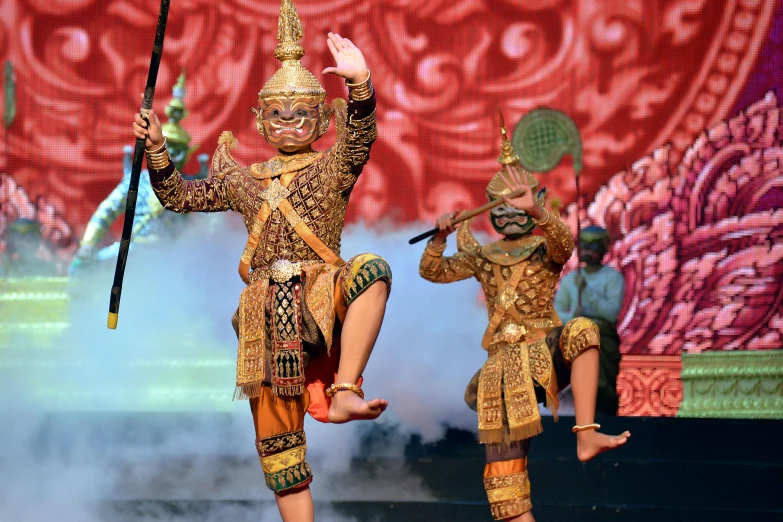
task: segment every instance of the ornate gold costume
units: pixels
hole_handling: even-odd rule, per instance
[[[274,54],[283,64],[258,94],[261,105],[271,100],[316,102],[318,116],[307,121],[316,121],[321,136],[333,113],[337,121],[337,143],[326,152],[317,152],[297,141],[297,152],[281,153],[267,161],[247,166],[239,165],[229,152],[238,144],[230,132],[223,132],[212,160],[212,171],[208,180],[186,181],[162,153],[147,152],[147,165],[163,162],[164,168],[150,170],[152,186],[164,207],[177,213],[235,211],[243,215],[249,236],[239,264],[239,274],[248,286],[242,291],[239,308],[232,321],[239,339],[235,399],[250,399],[256,422],[257,445],[269,488],[278,492],[307,485],[312,477],[305,459],[303,420],[305,410],[318,420],[327,421],[328,401],[325,390],[333,381],[338,359],[330,354],[337,322],[344,320],[348,307],[362,292],[381,279],[391,285],[391,271],[386,261],[372,254],[360,254],[345,262],[340,256],[341,237],[349,195],[369,157],[370,148],[377,137],[374,90],[368,80],[350,87],[351,102],[336,99],[328,109],[324,104],[325,92],[312,74],[299,63],[304,51],[297,41],[302,37],[301,23],[291,0],[282,0],[278,32],[280,42]],[[257,113],[257,127],[270,144],[271,132],[263,127],[268,121],[263,111]],[[285,123],[286,132],[301,129],[307,119],[298,115]]]
[[[545,212],[541,220],[532,220],[544,234],[540,236],[532,234],[531,216],[509,204],[499,217],[504,224],[492,225],[507,238],[481,246],[470,231],[470,221],[463,222],[457,232],[457,254],[444,258],[445,242],[438,246],[429,242],[420,261],[420,276],[435,283],[449,283],[473,277],[479,281],[485,294],[489,323],[482,340],[482,346],[488,353],[487,361],[468,386],[466,402],[478,412],[478,440],[488,446],[484,481],[493,516],[498,520],[514,517],[532,509],[529,480],[526,467],[529,439],[542,431],[538,402],[544,401],[556,417],[558,405],[558,393],[567,381],[571,362],[585,350],[599,346],[598,328],[587,319],[574,319],[561,329],[562,324],[553,306],[556,287],[564,264],[568,261],[574,249],[572,233],[557,212],[546,210],[546,190],[535,191],[539,184],[532,175],[521,167],[503,128],[500,164],[515,169]],[[487,186],[487,199],[496,200],[513,191],[503,181],[508,178],[500,171]],[[513,224],[517,229],[505,228]]]
[[[485,294],[490,322],[481,344],[488,353],[488,359],[482,370],[478,393],[479,439],[484,443],[504,441],[504,423],[509,427],[511,440],[520,440],[540,433],[541,425],[534,388],[534,381],[547,391],[548,407],[557,411],[557,387],[551,355],[545,341],[546,336],[552,328],[562,325],[552,305],[556,287],[563,264],[569,259],[574,247],[570,229],[557,217],[553,217],[548,224],[542,227],[545,237],[529,235],[515,241],[503,240],[481,247],[470,231],[470,222],[463,223],[458,232],[458,251],[454,256],[444,257],[441,250],[428,245],[421,260],[420,273],[423,278],[436,283],[449,283],[473,277],[479,281]]]
[[[157,176],[153,183],[156,193],[166,209],[180,213],[193,212],[215,212],[233,210],[243,214],[249,233],[256,226],[262,241],[254,251],[250,264],[250,269],[269,267],[280,258],[295,261],[321,261],[320,257],[291,226],[291,220],[301,219],[329,249],[339,255],[340,242],[346,209],[351,190],[369,157],[370,147],[377,137],[377,130],[374,110],[364,110],[367,114],[358,118],[359,109],[338,114],[338,140],[329,151],[277,156],[266,162],[242,168],[230,155],[230,144],[236,142],[224,134],[212,161],[213,169],[210,179],[187,183],[177,172],[166,176]],[[278,206],[277,198],[284,196],[290,203],[296,214],[285,215]],[[271,209],[266,221],[255,220],[264,205]],[[272,180],[269,188],[262,180]],[[365,103],[375,105],[373,99]]]

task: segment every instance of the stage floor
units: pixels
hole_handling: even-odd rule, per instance
[[[537,522],[620,522],[702,522],[728,521],[779,522],[783,519],[783,511],[771,512],[767,511],[711,509],[700,510],[696,512],[677,507],[665,508],[658,506],[555,505],[535,504],[534,513]],[[316,521],[324,522],[492,522],[486,502],[316,502]],[[135,522],[157,520],[171,522],[215,522],[219,520],[235,522],[262,522],[278,520],[272,502],[227,501],[154,502],[153,501],[116,503],[105,506],[106,522]]]
[[[18,424],[0,434],[0,520],[60,520],[79,522],[245,522],[279,521],[270,491],[265,489],[257,457],[238,443],[248,437],[230,430],[231,416],[178,414],[59,414],[38,421],[30,433],[21,432]],[[534,513],[539,522],[568,521],[678,522],[783,521],[780,487],[783,474],[783,452],[778,448],[783,437],[783,423],[777,421],[617,418],[599,419],[608,434],[628,429],[633,433],[628,445],[585,464],[576,461],[571,418],[563,417],[557,425],[545,417],[544,434],[533,439],[529,462]],[[439,443],[422,444],[417,437],[402,436],[387,426],[366,423],[347,440],[350,453],[333,455],[327,439],[341,432],[330,425],[308,434],[308,458],[314,471],[313,493],[319,522],[409,522],[424,521],[479,522],[491,520],[482,481],[485,454],[472,433],[450,429]],[[18,434],[17,439],[3,439],[9,432]],[[210,446],[201,440],[209,432]]]

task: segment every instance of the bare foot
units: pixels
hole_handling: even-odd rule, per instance
[[[582,463],[590,460],[599,454],[618,447],[626,443],[627,439],[631,436],[630,432],[626,431],[620,435],[614,436],[607,435],[593,430],[588,430],[577,433],[577,457]]]
[[[374,399],[366,402],[354,393],[348,390],[339,390],[332,398],[331,404],[328,413],[328,418],[331,423],[339,424],[348,422],[354,420],[371,420],[379,417],[388,405],[388,401],[381,399]]]

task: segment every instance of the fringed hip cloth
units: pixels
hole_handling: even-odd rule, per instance
[[[348,308],[370,285],[384,280],[390,290],[392,277],[389,265],[381,258],[372,254],[359,254],[340,267],[324,263],[276,263],[287,270],[259,269],[250,273],[249,284],[240,295],[240,304],[234,320],[239,342],[237,364],[235,399],[256,398],[265,384],[271,386],[273,394],[281,396],[298,396],[309,388],[312,400],[310,412],[316,419],[326,421],[325,395],[322,390],[333,382],[339,356],[330,349],[340,340],[334,338],[337,326],[344,320]]]
[[[298,275],[284,282],[262,280],[250,284],[241,294],[239,312],[239,345],[235,399],[246,399],[258,396],[265,380],[269,379],[274,395],[293,396],[301,395],[305,388],[304,356],[302,338],[302,309],[301,305],[302,285]],[[267,347],[271,343],[271,359],[267,360]]]
[[[508,344],[502,343],[490,347],[488,358],[481,370],[478,380],[477,405],[479,428],[479,443],[494,444],[527,439],[543,432],[535,388],[537,384],[546,391],[547,406],[556,417],[557,411],[557,382],[550,352],[544,336],[534,340]]]

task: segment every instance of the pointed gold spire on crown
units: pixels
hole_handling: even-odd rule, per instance
[[[501,198],[503,194],[507,194],[512,191],[506,184],[501,177],[501,173],[505,170],[505,166],[509,165],[517,169],[523,176],[527,184],[534,190],[538,187],[538,182],[532,174],[522,167],[518,156],[514,150],[511,142],[508,138],[504,120],[500,107],[498,107],[498,112],[500,124],[501,138],[501,152],[498,161],[504,168],[495,175],[486,188],[486,194],[489,200]]]
[[[275,57],[282,62],[290,60],[299,60],[304,56],[305,52],[299,42],[303,37],[303,28],[299,17],[292,0],[282,0],[278,24],[278,30],[277,34],[278,44],[274,52]]]
[[[301,66],[300,59],[304,56],[305,52],[299,41],[303,38],[303,28],[298,14],[292,0],[282,0],[278,25],[278,44],[274,52],[275,57],[282,62],[281,66],[267,82],[259,93],[259,100],[306,97],[312,97],[321,102],[325,99],[326,93],[322,86],[311,72]]]
[[[497,161],[502,165],[512,165],[519,164],[519,158],[513,148],[512,142],[508,139],[503,116],[501,109],[498,106],[498,112],[500,124],[501,136],[501,153]]]

